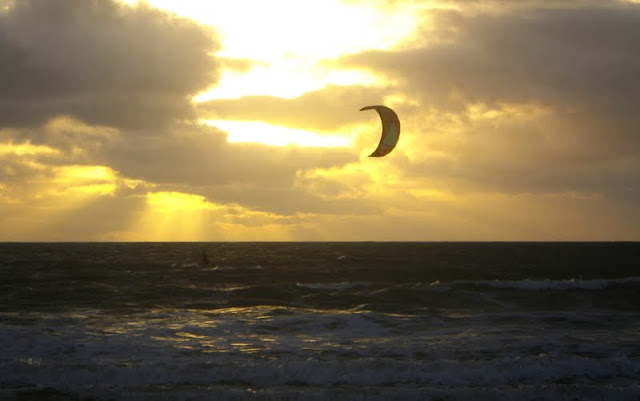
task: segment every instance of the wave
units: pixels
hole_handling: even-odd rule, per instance
[[[462,286],[487,287],[503,289],[512,289],[530,291],[553,290],[559,291],[564,290],[580,290],[597,291],[619,286],[636,286],[640,285],[640,277],[626,277],[628,278],[610,279],[601,279],[583,280],[579,279],[557,280],[534,280],[530,279],[518,280],[463,280],[442,284],[438,282],[431,283],[430,286]]]
[[[293,307],[252,307],[194,310],[159,308],[152,311],[125,315],[97,313],[94,309],[28,314],[22,313],[0,314],[0,339],[4,352],[0,358],[0,399],[35,399],[250,400],[288,399],[293,400],[400,400],[404,399],[507,400],[531,399],[564,400],[637,400],[640,395],[637,313],[610,316],[601,312],[524,312],[448,317],[388,314],[364,310],[317,310]],[[256,291],[269,292],[274,288],[262,287]]]
[[[516,280],[459,280],[448,282],[435,281],[428,283],[394,283],[358,281],[301,283],[296,283],[297,288],[319,291],[346,291],[376,288],[390,290],[425,291],[440,292],[460,288],[476,288],[483,287],[499,289],[511,289],[527,291],[534,291],[551,290],[555,291],[572,290],[598,291],[614,287],[633,287],[640,286],[640,277],[627,277],[614,279],[595,279],[585,280],[579,279],[553,280],[549,279],[541,280],[530,279]]]
[[[332,291],[349,290],[356,288],[362,288],[374,286],[375,284],[371,282],[339,282],[335,283],[297,283],[296,285],[297,287],[306,288],[314,290],[328,290]]]
[[[5,383],[10,388],[47,388],[82,398],[124,399],[132,397],[136,399],[219,399],[223,400],[274,399],[306,400],[311,399],[337,399],[341,400],[430,399],[484,400],[497,399],[601,400],[605,399],[637,400],[640,390],[634,379],[640,372],[638,363],[623,357],[596,359],[576,357],[556,358],[546,355],[472,361],[371,358],[364,357],[345,359],[326,355],[304,359],[286,355],[268,359],[233,357],[229,355],[180,357],[165,349],[156,351],[146,359],[127,358],[123,355],[109,355],[114,361],[95,363],[88,359],[70,364],[64,359],[53,361],[25,359],[14,359],[11,372],[6,368]]]
[[[241,266],[223,265],[216,265],[214,266],[204,267],[201,269],[202,271],[223,272],[245,271],[248,270],[261,270],[265,268],[260,265]],[[200,266],[198,263],[196,266]]]

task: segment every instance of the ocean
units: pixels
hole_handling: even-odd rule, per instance
[[[0,243],[0,400],[560,400],[640,400],[640,243],[457,243],[437,242],[257,243]]]

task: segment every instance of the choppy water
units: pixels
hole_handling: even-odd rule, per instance
[[[117,243],[113,244],[0,244],[0,399],[203,400],[640,400],[640,243]]]

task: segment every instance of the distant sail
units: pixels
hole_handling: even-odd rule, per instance
[[[395,147],[399,139],[400,129],[400,122],[396,113],[391,109],[382,105],[374,105],[361,108],[360,111],[375,109],[381,118],[382,126],[382,132],[379,144],[375,151],[368,157],[382,157],[390,153]]]

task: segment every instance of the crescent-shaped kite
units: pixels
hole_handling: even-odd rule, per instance
[[[395,147],[399,139],[400,129],[400,122],[396,113],[391,109],[382,105],[374,105],[361,108],[360,111],[375,109],[381,118],[382,126],[382,132],[380,141],[376,150],[368,157],[382,157],[390,153]]]

